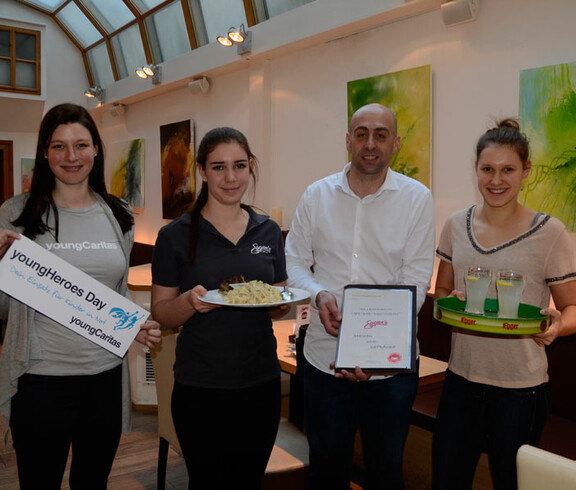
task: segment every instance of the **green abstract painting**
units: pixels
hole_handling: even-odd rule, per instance
[[[111,194],[126,200],[132,207],[144,208],[144,187],[145,141],[144,139],[133,139],[133,140],[117,143],[115,149],[115,159],[112,160],[113,164],[110,189]]]
[[[348,82],[347,87],[348,109],[348,123],[356,110],[367,103],[380,103],[391,109],[396,114],[398,126],[398,133],[401,137],[400,149],[397,154],[392,156],[391,169],[411,177],[430,187],[431,177],[431,74],[430,65],[424,66],[372,77]]]
[[[576,231],[576,63],[569,63],[524,70],[520,71],[520,87],[519,116],[522,129],[530,140],[532,155],[532,170],[530,176],[526,179],[520,200],[524,204],[533,209],[551,214],[563,221],[569,231]]]

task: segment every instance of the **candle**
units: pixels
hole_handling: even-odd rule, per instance
[[[281,228],[282,226],[282,208],[280,207],[273,207],[272,209],[271,216],[272,220],[276,222]]]

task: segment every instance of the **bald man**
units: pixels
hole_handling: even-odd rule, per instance
[[[350,486],[354,440],[357,429],[361,429],[365,468],[364,489],[403,489],[402,454],[410,422],[411,409],[418,387],[418,372],[392,376],[371,376],[360,369],[334,371],[338,331],[341,323],[340,307],[344,285],[350,284],[376,284],[415,285],[417,289],[417,309],[421,307],[429,287],[434,261],[435,233],[433,204],[430,191],[423,184],[389,169],[392,155],[398,152],[400,145],[395,114],[381,104],[369,104],[358,109],[352,117],[345,144],[352,157],[342,171],[311,184],[303,194],[290,229],[286,244],[288,280],[290,285],[308,290],[312,299],[312,312],[304,347],[305,424],[310,447],[310,488],[316,490],[349,490]]]

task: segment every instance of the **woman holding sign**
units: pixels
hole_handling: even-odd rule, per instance
[[[520,204],[517,199],[523,182],[530,172],[529,145],[516,120],[507,119],[486,132],[477,142],[475,170],[482,203],[456,213],[448,219],[439,241],[437,255],[441,258],[436,284],[435,299],[455,295],[464,300],[465,268],[470,265],[482,265],[495,272],[503,269],[519,271],[527,278],[521,302],[540,306],[542,314],[552,316],[551,326],[546,332],[533,336],[510,336],[486,334],[462,329],[453,329],[451,355],[439,409],[433,447],[433,488],[441,490],[471,489],[477,463],[482,451],[488,451],[495,489],[516,489],[516,452],[522,444],[538,445],[548,412],[547,363],[545,348],[558,337],[576,333],[576,268],[571,240],[563,224],[549,215],[538,213]],[[493,275],[487,296],[495,298],[497,277]],[[551,293],[557,309],[549,308]]]
[[[60,489],[69,453],[71,447],[70,487],[81,489],[105,489],[122,431],[129,432],[130,396],[126,358],[121,358],[20,302],[0,292],[0,318],[7,319],[7,329],[0,361],[0,411],[9,422],[16,454],[21,489]],[[30,194],[18,195],[4,203],[0,209],[0,255],[4,255],[10,242],[22,234],[120,294],[127,295],[128,260],[133,240],[133,217],[125,202],[107,193],[105,185],[103,145],[93,119],[83,107],[71,104],[61,104],[49,110],[41,122]],[[159,324],[149,321],[141,325],[137,339],[152,349],[160,340]]]
[[[199,145],[196,160],[204,183],[193,209],[160,230],[155,246],[153,263],[152,312],[163,328],[183,327],[177,342],[172,409],[173,419],[190,478],[189,488],[227,489],[232,488],[258,489],[274,444],[280,416],[280,372],[271,317],[284,314],[287,306],[272,309],[254,308],[217,307],[201,300],[208,290],[218,289],[223,281],[238,276],[271,284],[283,284],[286,279],[283,239],[279,227],[267,217],[240,203],[254,174],[255,159],[243,134],[233,128],[216,128],[206,134]]]

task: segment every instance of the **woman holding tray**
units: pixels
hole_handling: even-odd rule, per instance
[[[486,334],[457,328],[453,329],[451,355],[438,413],[433,445],[433,489],[460,490],[471,489],[478,460],[482,451],[488,452],[495,489],[516,489],[516,452],[522,444],[538,445],[548,412],[547,361],[545,349],[555,338],[576,332],[576,270],[573,245],[563,223],[549,215],[538,213],[520,204],[517,199],[523,181],[530,173],[529,145],[516,120],[506,119],[485,133],[477,142],[475,169],[478,188],[483,198],[482,203],[456,213],[446,221],[436,252],[440,260],[434,298],[457,296],[464,301],[464,270],[467,265],[484,265],[492,270],[513,269],[523,273],[527,279],[521,302],[540,306],[542,315],[551,315],[552,323],[546,332],[532,336],[510,336]],[[496,298],[495,280],[491,281],[488,297]],[[549,308],[551,293],[556,309]]]
[[[172,415],[190,479],[189,488],[229,489],[234,488],[258,489],[274,444],[280,416],[280,372],[271,317],[281,316],[288,310],[286,305],[272,309],[213,305],[199,299],[231,278],[242,276],[246,281],[260,280],[268,284],[284,284],[287,279],[282,235],[278,226],[266,216],[241,203],[251,180],[255,180],[255,158],[243,133],[231,128],[216,128],[206,133],[199,146],[196,158],[199,172],[203,180],[201,191],[192,210],[161,229],[156,242],[152,267],[152,313],[165,329],[183,325],[176,347],[175,382],[172,397]]]
[[[123,359],[20,302],[0,292],[0,318],[7,320],[6,334],[0,360],[0,410],[4,418],[4,431],[11,429],[21,490],[60,489],[71,446],[70,489],[105,489],[122,431],[129,432],[131,403],[126,357]],[[5,255],[7,246],[22,234],[120,294],[126,295],[129,257],[133,239],[133,217],[126,203],[106,192],[103,147],[95,122],[85,108],[72,104],[61,104],[48,111],[40,126],[30,193],[18,195],[5,202],[0,209],[0,256]],[[162,337],[157,322],[149,321],[141,325],[137,339],[152,349]]]

